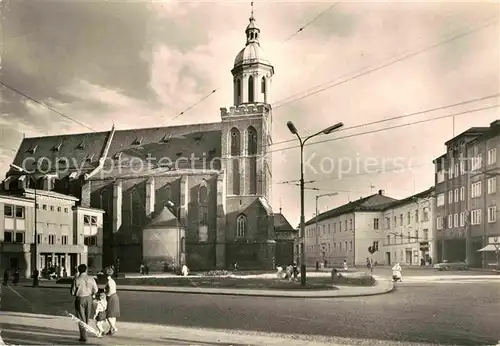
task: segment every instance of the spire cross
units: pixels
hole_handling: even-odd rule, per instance
[[[254,1],[251,1],[251,17],[249,18],[253,19],[254,17]]]

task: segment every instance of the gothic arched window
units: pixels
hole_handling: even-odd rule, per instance
[[[254,127],[250,126],[247,130],[247,141],[248,155],[256,155],[257,153],[258,146],[257,145],[257,132]]]
[[[239,130],[235,128],[233,128],[230,132],[230,146],[231,144],[230,152],[231,156],[239,156],[241,155],[241,151],[240,134]]]
[[[232,160],[233,168],[233,172],[232,176],[233,182],[232,180],[233,195],[240,195],[240,174],[239,161],[238,159],[234,159]]]
[[[199,201],[198,199],[199,207],[199,216],[200,224],[205,225],[209,224],[208,223],[208,188],[204,184],[200,186],[199,191]]]
[[[245,215],[239,215],[237,219],[236,236],[238,238],[244,238],[245,236],[247,225],[247,219]]]
[[[257,165],[256,158],[255,156],[250,158],[249,167],[249,193],[254,196],[257,192]]]
[[[248,101],[249,103],[253,103],[254,101],[254,80],[253,76],[249,76],[248,81]]]

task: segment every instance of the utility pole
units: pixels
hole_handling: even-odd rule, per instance
[[[319,135],[323,134],[327,135],[340,128],[343,127],[343,123],[338,123],[323,130],[311,135],[307,137],[303,140],[299,134],[297,129],[292,121],[288,121],[287,126],[290,132],[295,135],[298,139],[300,144],[300,200],[301,206],[300,225],[301,247],[300,269],[301,283],[302,287],[306,285],[306,266],[305,259],[306,261],[305,250],[305,218],[304,203],[305,205],[304,196],[304,159],[303,155],[304,147],[305,143],[310,139]]]

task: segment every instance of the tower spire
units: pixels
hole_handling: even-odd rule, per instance
[[[250,44],[251,43],[255,43],[259,44],[259,40],[258,40],[260,32],[259,28],[257,27],[254,15],[254,3],[255,2],[251,1],[251,14],[249,19],[249,23],[245,31],[246,33],[247,40],[246,45]]]

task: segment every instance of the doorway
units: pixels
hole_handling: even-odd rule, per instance
[[[9,260],[9,265],[10,269],[19,269],[19,258],[17,257],[10,257]]]
[[[389,265],[390,267],[391,263],[391,254],[390,252],[386,252],[386,261],[387,265]]]

